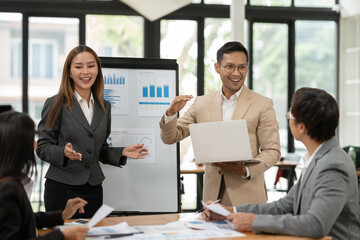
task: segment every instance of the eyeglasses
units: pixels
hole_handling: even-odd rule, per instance
[[[286,116],[288,117],[286,118],[290,120],[291,119],[295,120],[296,119],[292,114],[290,111],[288,112],[287,112]]]
[[[247,64],[243,64],[238,66],[234,66],[233,64],[228,64],[222,65],[220,62],[219,64],[224,68],[225,72],[226,72],[230,74],[234,72],[236,67],[237,69],[240,73],[246,73],[247,69],[248,71],[248,66]]]

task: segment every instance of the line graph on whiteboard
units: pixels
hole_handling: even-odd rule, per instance
[[[111,133],[107,140],[110,147],[123,147],[135,144],[140,144],[144,143],[144,147],[149,150],[149,155],[146,155],[144,159],[134,159],[128,158],[127,164],[156,164],[155,157],[155,128],[115,128],[117,129],[112,129]]]

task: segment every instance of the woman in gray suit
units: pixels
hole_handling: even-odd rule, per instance
[[[111,104],[104,99],[104,83],[100,60],[96,53],[90,48],[86,46],[79,46],[70,51],[65,61],[60,88],[56,95],[46,100],[42,113],[42,118],[38,126],[39,136],[36,153],[44,161],[49,162],[50,166],[46,174],[45,191],[44,197],[46,211],[63,209],[68,199],[79,196],[89,202],[85,207],[85,213],[81,217],[91,217],[102,204],[103,198],[102,182],[105,178],[98,162],[120,167],[126,163],[127,157],[134,158],[144,158],[148,150],[141,144],[118,148],[110,148],[106,141],[111,131]],[[77,213],[74,218],[80,217]]]
[[[303,157],[304,164],[299,182],[292,187],[287,195],[279,200],[271,203],[243,205],[227,209],[233,213],[226,218],[232,221],[239,231],[252,231],[256,233],[265,233],[291,235],[319,238],[329,235],[335,240],[339,239],[359,239],[360,233],[360,210],[358,196],[358,183],[354,164],[346,152],[340,147],[335,134],[339,119],[339,110],[335,99],[323,90],[311,88],[301,88],[294,93],[291,103],[291,108],[287,115],[291,131],[296,140],[301,141],[305,146],[307,151]],[[203,215],[205,220],[214,219],[225,219],[207,209]]]

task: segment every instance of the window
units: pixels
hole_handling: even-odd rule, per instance
[[[311,87],[323,89],[333,95],[333,97],[337,98],[336,94],[337,84],[336,55],[337,51],[336,30],[336,24],[332,21],[296,21],[295,24],[296,35],[295,54],[295,88],[297,89],[303,87]],[[300,141],[295,141],[295,150],[300,153],[306,151],[305,147]]]
[[[14,39],[11,43],[11,58],[10,56],[11,62],[11,77],[14,78],[21,78],[22,76],[22,49],[21,40]]]
[[[269,6],[290,6],[291,4],[291,0],[250,0],[251,5]]]
[[[196,76],[197,66],[197,25],[195,21],[172,20],[161,20],[161,35],[160,52],[161,58],[177,59],[177,62],[179,66],[179,95],[187,94],[196,97],[197,93],[197,80]],[[194,158],[190,138],[187,138],[180,142],[180,158],[181,162],[191,162]],[[192,102],[190,102],[180,112],[180,116],[189,108]]]
[[[223,4],[230,5],[232,0],[204,0],[204,3],[207,4]]]
[[[334,4],[335,6],[335,0],[315,0],[317,1],[311,0],[294,0],[294,5],[298,7],[326,7],[331,8]]]
[[[0,63],[0,104],[6,105],[10,103],[15,110],[20,111],[22,110],[22,104],[21,106],[22,98],[22,39],[21,41],[22,33],[22,18],[21,14],[15,13],[0,13],[0,50],[1,54]]]
[[[214,65],[217,61],[216,56],[217,50],[226,42],[231,41],[231,23],[230,19],[226,19],[206,18],[205,23],[204,36],[205,40],[204,77],[205,94],[211,92],[217,91],[217,90],[221,89],[222,83],[218,73],[217,74],[214,68]]]
[[[63,67],[66,58],[71,49],[79,45],[79,20],[72,18],[61,18],[39,17],[29,17],[29,54],[28,58],[29,66],[29,88],[28,92],[29,98],[29,114],[37,124],[40,120],[37,109],[43,106],[45,99],[56,94],[60,85]]]
[[[336,86],[337,82],[336,71],[336,54],[337,50],[336,31],[336,23],[332,21],[296,21],[295,26],[296,31],[295,35],[296,37],[295,52],[296,66],[295,70],[296,74],[296,89],[304,86],[324,89],[336,98]]]
[[[20,4],[16,5],[16,11],[30,13],[34,9],[44,9],[44,14],[50,15],[69,16],[60,18],[50,17],[24,17],[25,24],[29,19],[29,41],[28,52],[23,53],[22,32],[22,15],[17,13],[0,13],[0,47],[2,55],[0,59],[0,104],[11,104],[18,110],[22,111],[22,55],[28,63],[28,100],[25,96],[23,109],[29,112],[36,122],[39,121],[41,111],[45,98],[52,96],[58,91],[64,61],[69,51],[79,44],[79,26],[85,25],[85,34],[80,30],[81,40],[91,47],[101,56],[126,57],[144,57],[145,46],[148,57],[158,57],[160,48],[162,58],[177,59],[179,66],[179,93],[197,95],[197,92],[211,92],[220,88],[221,81],[213,69],[217,49],[227,41],[231,40],[230,15],[230,5],[233,0],[195,0],[184,8],[170,13],[158,21],[145,23],[144,18],[121,2],[117,2],[118,8],[112,8],[115,2],[109,0],[65,1],[57,8],[52,8],[50,1],[26,0],[18,0]],[[288,92],[303,86],[317,87],[327,90],[336,97],[338,81],[337,60],[338,43],[336,43],[339,15],[330,9],[339,0],[243,0],[251,5],[246,8],[246,17],[249,23],[249,31],[245,28],[245,46],[252,51],[250,58],[252,65],[245,83],[261,94],[273,98],[280,127],[281,145],[283,153],[287,150],[293,151],[294,144],[286,138],[287,126],[286,115],[288,101]],[[358,70],[350,65],[358,62],[357,45],[347,43],[346,63],[350,68],[344,72],[347,81],[346,86],[346,102],[359,92],[358,81]],[[180,144],[181,160],[192,159],[190,137]],[[358,114],[357,105],[352,105],[346,111],[347,116],[345,124],[350,125],[354,122],[354,114]],[[5,12],[14,11],[14,7],[0,2],[1,9]],[[204,50],[204,59],[198,60],[198,50]],[[350,130],[342,141],[352,141]],[[297,153],[305,148],[295,143]],[[246,33],[251,34],[252,38],[247,44]],[[146,40],[144,34],[151,29],[155,34],[148,34]],[[197,39],[198,34],[204,32],[204,39]],[[197,89],[197,85],[202,86],[204,80],[204,89]],[[289,59],[289,52],[295,59]],[[196,72],[204,67],[204,72]],[[351,40],[345,38],[344,43]],[[77,17],[71,18],[72,13]],[[154,44],[154,49],[149,43]]]
[[[197,26],[196,22],[192,21],[174,20],[161,20],[161,35],[160,52],[161,58],[177,59],[177,62],[179,66],[179,94],[190,94],[196,96],[197,91],[197,81],[196,77],[197,61]]]
[[[253,87],[254,91],[273,100],[277,119],[279,123],[279,128],[281,148],[283,154],[286,154],[287,150],[287,145],[288,123],[286,118],[287,106],[287,94],[288,82],[287,78],[288,74],[288,43],[287,39],[288,33],[288,25],[279,23],[253,23],[253,44],[254,48],[253,55]]]
[[[143,42],[143,29],[144,21],[142,17],[134,16],[117,16],[95,15],[87,15],[86,20],[87,25],[86,44],[92,48],[99,56],[114,57],[144,57]]]
[[[56,60],[54,59],[56,43],[45,43],[47,42],[40,43],[43,41],[34,39],[30,45],[30,52],[29,71],[30,78],[39,79],[52,79],[56,73],[54,63]]]
[[[161,20],[161,33],[160,52],[161,58],[177,59],[177,62],[179,66],[179,95],[187,94],[192,95],[196,97],[197,93],[197,25],[196,21],[174,20]],[[190,136],[180,142],[180,158],[181,164],[191,162],[194,158],[194,156]],[[195,198],[191,200],[187,199],[183,199],[183,208],[194,208]],[[191,106],[192,100],[180,112],[180,116]],[[188,181],[196,181],[190,178],[185,179]],[[190,196],[195,197],[195,194]],[[189,189],[185,191],[191,191]]]
[[[161,20],[161,35],[160,52],[161,58],[177,59],[177,62],[179,66],[179,95],[187,94],[196,97],[197,93],[197,41],[197,25],[195,21],[171,20]],[[194,158],[190,138],[187,138],[180,142],[180,158],[182,162],[191,162]],[[192,102],[186,105],[182,111],[179,112],[181,116],[188,108]]]

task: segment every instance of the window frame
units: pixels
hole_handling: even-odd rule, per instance
[[[54,1],[48,2],[44,1],[28,0],[15,1],[9,0],[4,0],[0,2],[0,8],[2,12],[15,12],[23,14],[22,23],[23,33],[22,46],[23,56],[22,63],[23,101],[22,99],[23,112],[28,112],[28,59],[29,17],[66,17],[79,19],[79,44],[85,44],[86,24],[85,19],[87,14],[116,15],[134,15],[139,16],[139,14],[125,4],[119,1]],[[252,69],[253,62],[251,57],[253,53],[253,26],[254,22],[273,22],[287,23],[289,27],[288,44],[288,105],[290,108],[290,99],[295,90],[295,20],[325,20],[334,21],[336,25],[337,46],[336,53],[336,98],[339,99],[339,26],[340,14],[334,11],[330,8],[300,7],[294,6],[294,0],[292,0],[290,7],[278,7],[256,6],[249,3],[245,6],[245,13],[248,24],[249,63],[249,68]],[[174,12],[167,15],[160,19],[172,20],[193,20],[197,22],[198,35],[197,84],[197,92],[198,96],[204,94],[204,44],[205,46],[204,36],[205,18],[230,18],[230,6],[221,4],[205,4],[203,0],[199,3],[192,3]],[[160,20],[151,22],[145,19],[144,24],[144,58],[160,58]],[[289,128],[288,131],[288,152],[295,152],[294,141]],[[253,86],[253,72],[249,70],[248,77],[248,86],[251,90]],[[334,0],[335,5],[339,3],[339,0]]]

